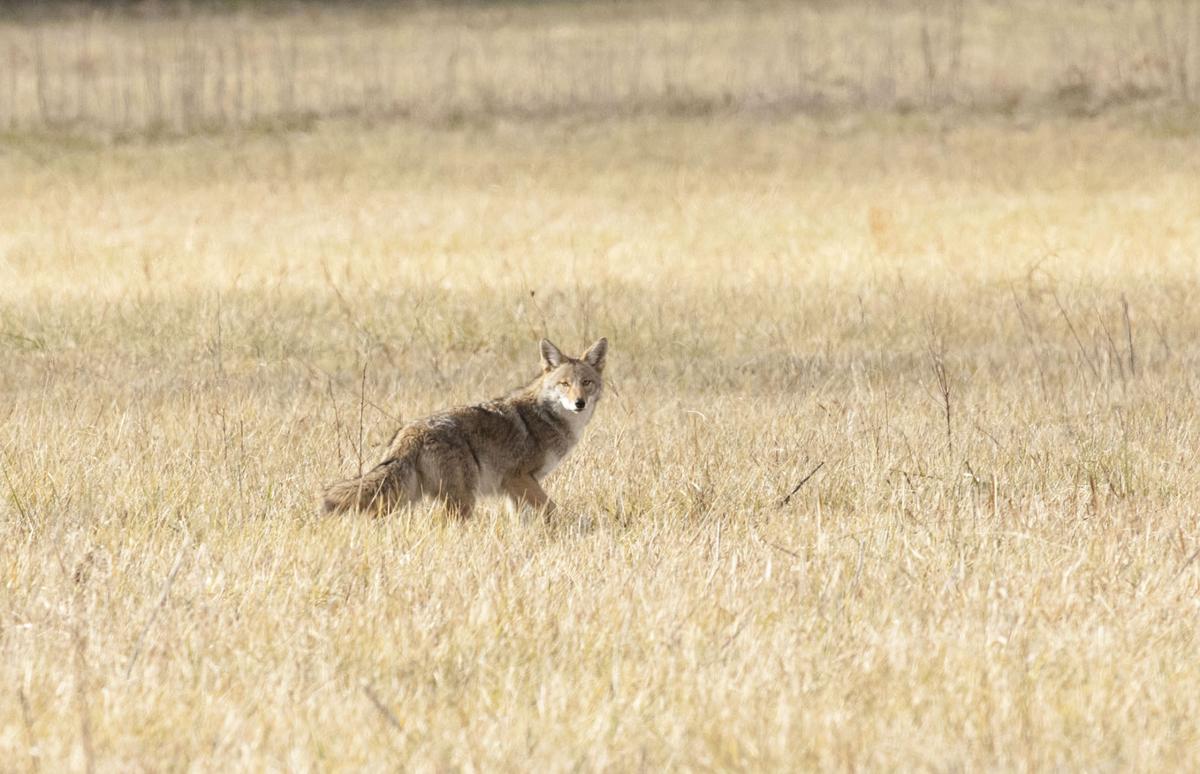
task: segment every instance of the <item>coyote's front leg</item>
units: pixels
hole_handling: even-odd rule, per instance
[[[543,512],[548,517],[556,509],[554,503],[531,475],[521,475],[506,480],[503,484],[503,488],[515,508],[519,510],[523,506],[527,505],[534,510]]]

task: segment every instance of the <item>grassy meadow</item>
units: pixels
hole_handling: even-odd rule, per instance
[[[0,146],[0,771],[323,770],[1188,770],[1199,765],[1200,465],[1200,141],[1187,88],[1080,112],[1074,91],[1001,109],[960,100],[896,105],[773,102],[687,109],[647,87],[645,104],[606,112],[606,100],[527,111],[528,73],[507,93],[517,108],[405,111],[312,110],[301,122],[221,119],[191,130],[179,111],[167,122],[46,121],[33,106],[12,120]],[[428,505],[381,519],[317,515],[320,487],[376,461],[397,423],[447,405],[496,396],[537,373],[537,339],[546,335],[575,354],[601,334],[609,338],[608,390],[582,443],[543,485],[562,510],[550,525],[487,502],[464,524]],[[674,6],[665,27],[644,9],[623,29],[618,5],[417,9],[208,14],[191,29],[328,24],[329,35],[381,13],[380,36],[435,22],[443,35],[515,35],[529,29],[551,41],[609,24],[604,40],[634,49],[656,30],[721,36],[723,5]],[[1027,11],[966,4],[964,63],[981,62],[1008,25],[1041,29]],[[2,32],[16,42],[76,24],[125,35],[178,18],[14,16]],[[1083,38],[1125,35],[1114,10],[1096,16]],[[713,83],[649,45],[645,73],[666,62],[699,85]],[[691,56],[726,73],[746,72],[700,45]],[[1137,5],[1146,18],[1197,10],[1173,3]],[[816,19],[849,12],[839,3],[806,8]],[[717,52],[760,50],[736,36]],[[903,88],[927,95],[919,66]]]

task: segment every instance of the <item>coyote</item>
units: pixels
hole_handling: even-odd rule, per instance
[[[519,388],[505,397],[470,406],[446,410],[407,424],[398,431],[384,460],[360,477],[333,484],[324,493],[325,512],[341,512],[358,509],[385,512],[428,496],[440,498],[452,512],[464,517],[470,514],[477,496],[504,493],[517,508],[526,505],[549,514],[555,506],[538,483],[560,463],[579,440],[602,394],[602,378],[608,341],[601,337],[578,359],[567,357],[549,340],[540,341],[542,374],[524,388]]]

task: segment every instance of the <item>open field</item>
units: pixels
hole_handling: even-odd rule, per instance
[[[852,27],[844,3],[813,4],[799,28],[903,36],[892,61],[867,59],[866,92],[836,92],[836,65],[794,87],[826,95],[812,104],[756,62],[793,60],[760,40],[788,33],[756,5],[655,6],[623,22],[609,4],[579,8],[577,36],[604,25],[616,62],[650,39],[638,68],[595,69],[575,46],[552,75],[529,70],[529,49],[569,38],[564,6],[420,7],[399,18],[352,12],[190,18],[195,51],[237,46],[221,19],[280,31],[262,63],[295,41],[424,62],[432,81],[443,59],[368,41],[468,21],[456,40],[505,53],[493,70],[458,57],[460,91],[404,92],[424,79],[368,79],[369,66],[331,64],[369,111],[338,105],[336,84],[275,111],[292,60],[243,72],[261,93],[236,113],[230,75],[220,100],[156,101],[143,74],[76,87],[114,61],[111,35],[170,49],[179,17],[27,16],[0,27],[0,55],[54,40],[1,87],[0,322],[0,770],[694,770],[1190,770],[1200,765],[1200,464],[1200,145],[1191,75],[1200,37],[1181,37],[1196,4],[1056,4],[1050,23],[968,2],[956,79],[929,78],[920,58],[923,17],[935,52],[952,52],[954,4],[896,6],[909,24]],[[607,335],[609,389],[583,442],[545,485],[563,511],[549,526],[488,503],[463,524],[428,506],[383,519],[318,517],[319,488],[376,460],[397,422],[446,405],[494,396],[535,374],[541,335],[572,351]],[[1076,89],[1051,68],[1089,50],[1095,62],[1125,61],[1124,34],[1153,46],[1157,29],[1173,55],[1135,91],[1099,64]],[[94,70],[55,66],[88,17]],[[1024,57],[996,43],[1007,20],[1034,35]],[[671,36],[687,23],[710,30],[722,46]],[[828,62],[855,60],[827,34]],[[893,92],[872,79],[894,72]]]
[[[117,146],[10,143],[0,161],[0,321],[3,475],[0,508],[0,756],[13,770],[95,759],[103,770],[259,767],[568,768],[1188,768],[1200,760],[1200,669],[1196,665],[1199,346],[1200,141],[1089,121],[1024,130],[983,123],[940,127],[894,120],[850,124],[658,121],[446,131],[330,126],[310,133]],[[546,332],[569,348],[607,334],[613,386],[580,448],[546,484],[565,512],[549,529],[487,507],[465,525],[424,509],[384,520],[315,517],[316,489],[375,457],[397,418],[500,392],[536,371],[536,338]],[[780,500],[819,463],[825,464],[784,507]],[[950,426],[937,372],[945,367]]]
[[[398,117],[432,124],[479,124],[500,117],[634,114],[822,113],[850,109],[916,111],[949,106],[1000,115],[1035,113],[1090,115],[1125,106],[1200,105],[1200,0],[1125,0],[1121,2],[1012,0],[822,0],[815,2],[684,0],[328,4],[242,1],[238,2],[140,3],[120,12],[53,3],[27,3],[0,9],[0,130],[54,129],[106,134],[183,134],[240,127],[301,127],[328,116],[388,120]]]

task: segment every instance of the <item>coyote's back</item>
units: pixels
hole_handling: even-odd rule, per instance
[[[552,511],[554,505],[539,484],[577,444],[602,394],[607,341],[601,337],[578,359],[566,357],[548,339],[541,342],[542,374],[530,384],[501,398],[478,404],[447,410],[408,424],[399,431],[383,461],[359,477],[332,484],[324,494],[324,509],[328,512],[359,510],[385,512],[428,496],[441,499],[453,511],[464,516],[470,513],[479,495],[505,494],[514,504]]]

